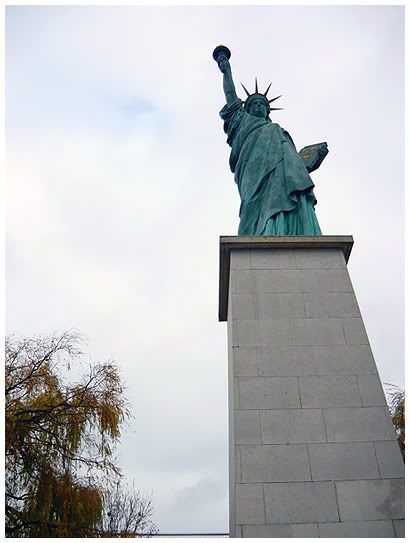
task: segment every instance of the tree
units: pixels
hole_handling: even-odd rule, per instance
[[[123,396],[123,387],[117,366],[111,362],[90,365],[85,373],[77,382],[67,383],[61,374],[70,372],[73,364],[80,359],[82,339],[77,332],[68,332],[47,337],[18,339],[13,336],[6,339],[5,373],[5,437],[6,537],[97,537],[103,535],[101,531],[107,488],[118,488],[120,471],[113,458],[113,452],[121,434],[121,428],[130,415],[127,403]]]
[[[392,421],[396,431],[401,452],[404,460],[405,456],[405,391],[394,385],[387,383],[386,384],[388,388],[387,391],[388,403]]]
[[[154,535],[158,533],[158,529],[152,521],[153,506],[150,498],[142,495],[135,487],[134,482],[131,487],[123,489],[118,485],[114,491],[107,492],[104,497],[104,504],[103,513],[101,521],[101,530],[105,537],[135,537],[142,534],[147,535]]]

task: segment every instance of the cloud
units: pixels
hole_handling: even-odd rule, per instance
[[[187,521],[184,525],[184,529],[195,532],[202,532],[209,533],[210,531],[219,532],[226,532],[225,516],[228,506],[227,481],[216,480],[211,478],[203,478],[194,484],[183,488],[177,495],[173,508],[175,515],[180,511],[184,511],[187,517]],[[175,523],[175,529],[180,529],[181,524]],[[212,518],[212,523],[209,522]]]

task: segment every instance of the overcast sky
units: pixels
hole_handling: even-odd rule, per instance
[[[6,236],[6,331],[26,336],[76,328],[89,338],[88,352],[92,360],[114,359],[119,362],[134,416],[133,429],[124,434],[118,457],[127,480],[135,479],[137,487],[153,492],[155,520],[162,532],[228,531],[227,340],[225,323],[218,323],[219,236],[237,234],[239,198],[228,164],[229,149],[218,113],[224,104],[221,75],[212,57],[213,48],[222,42],[232,50],[231,64],[238,93],[242,97],[240,82],[252,90],[255,74],[263,90],[272,80],[271,97],[283,93],[271,118],[289,131],[298,148],[327,140],[330,151],[319,170],[312,174],[317,202],[316,212],[324,235],[353,235],[355,242],[348,266],[382,381],[404,385],[404,8],[399,6],[277,6],[105,7],[13,6],[6,8]]]

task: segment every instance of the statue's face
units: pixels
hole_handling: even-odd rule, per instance
[[[265,100],[261,98],[255,98],[251,103],[250,107],[249,108],[249,113],[254,116],[257,117],[262,118],[266,118],[268,114]]]

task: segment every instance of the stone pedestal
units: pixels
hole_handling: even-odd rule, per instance
[[[230,490],[230,537],[404,537],[404,467],[383,391],[346,265],[354,240],[349,236],[295,237],[252,237],[221,237],[219,318],[228,323]]]

